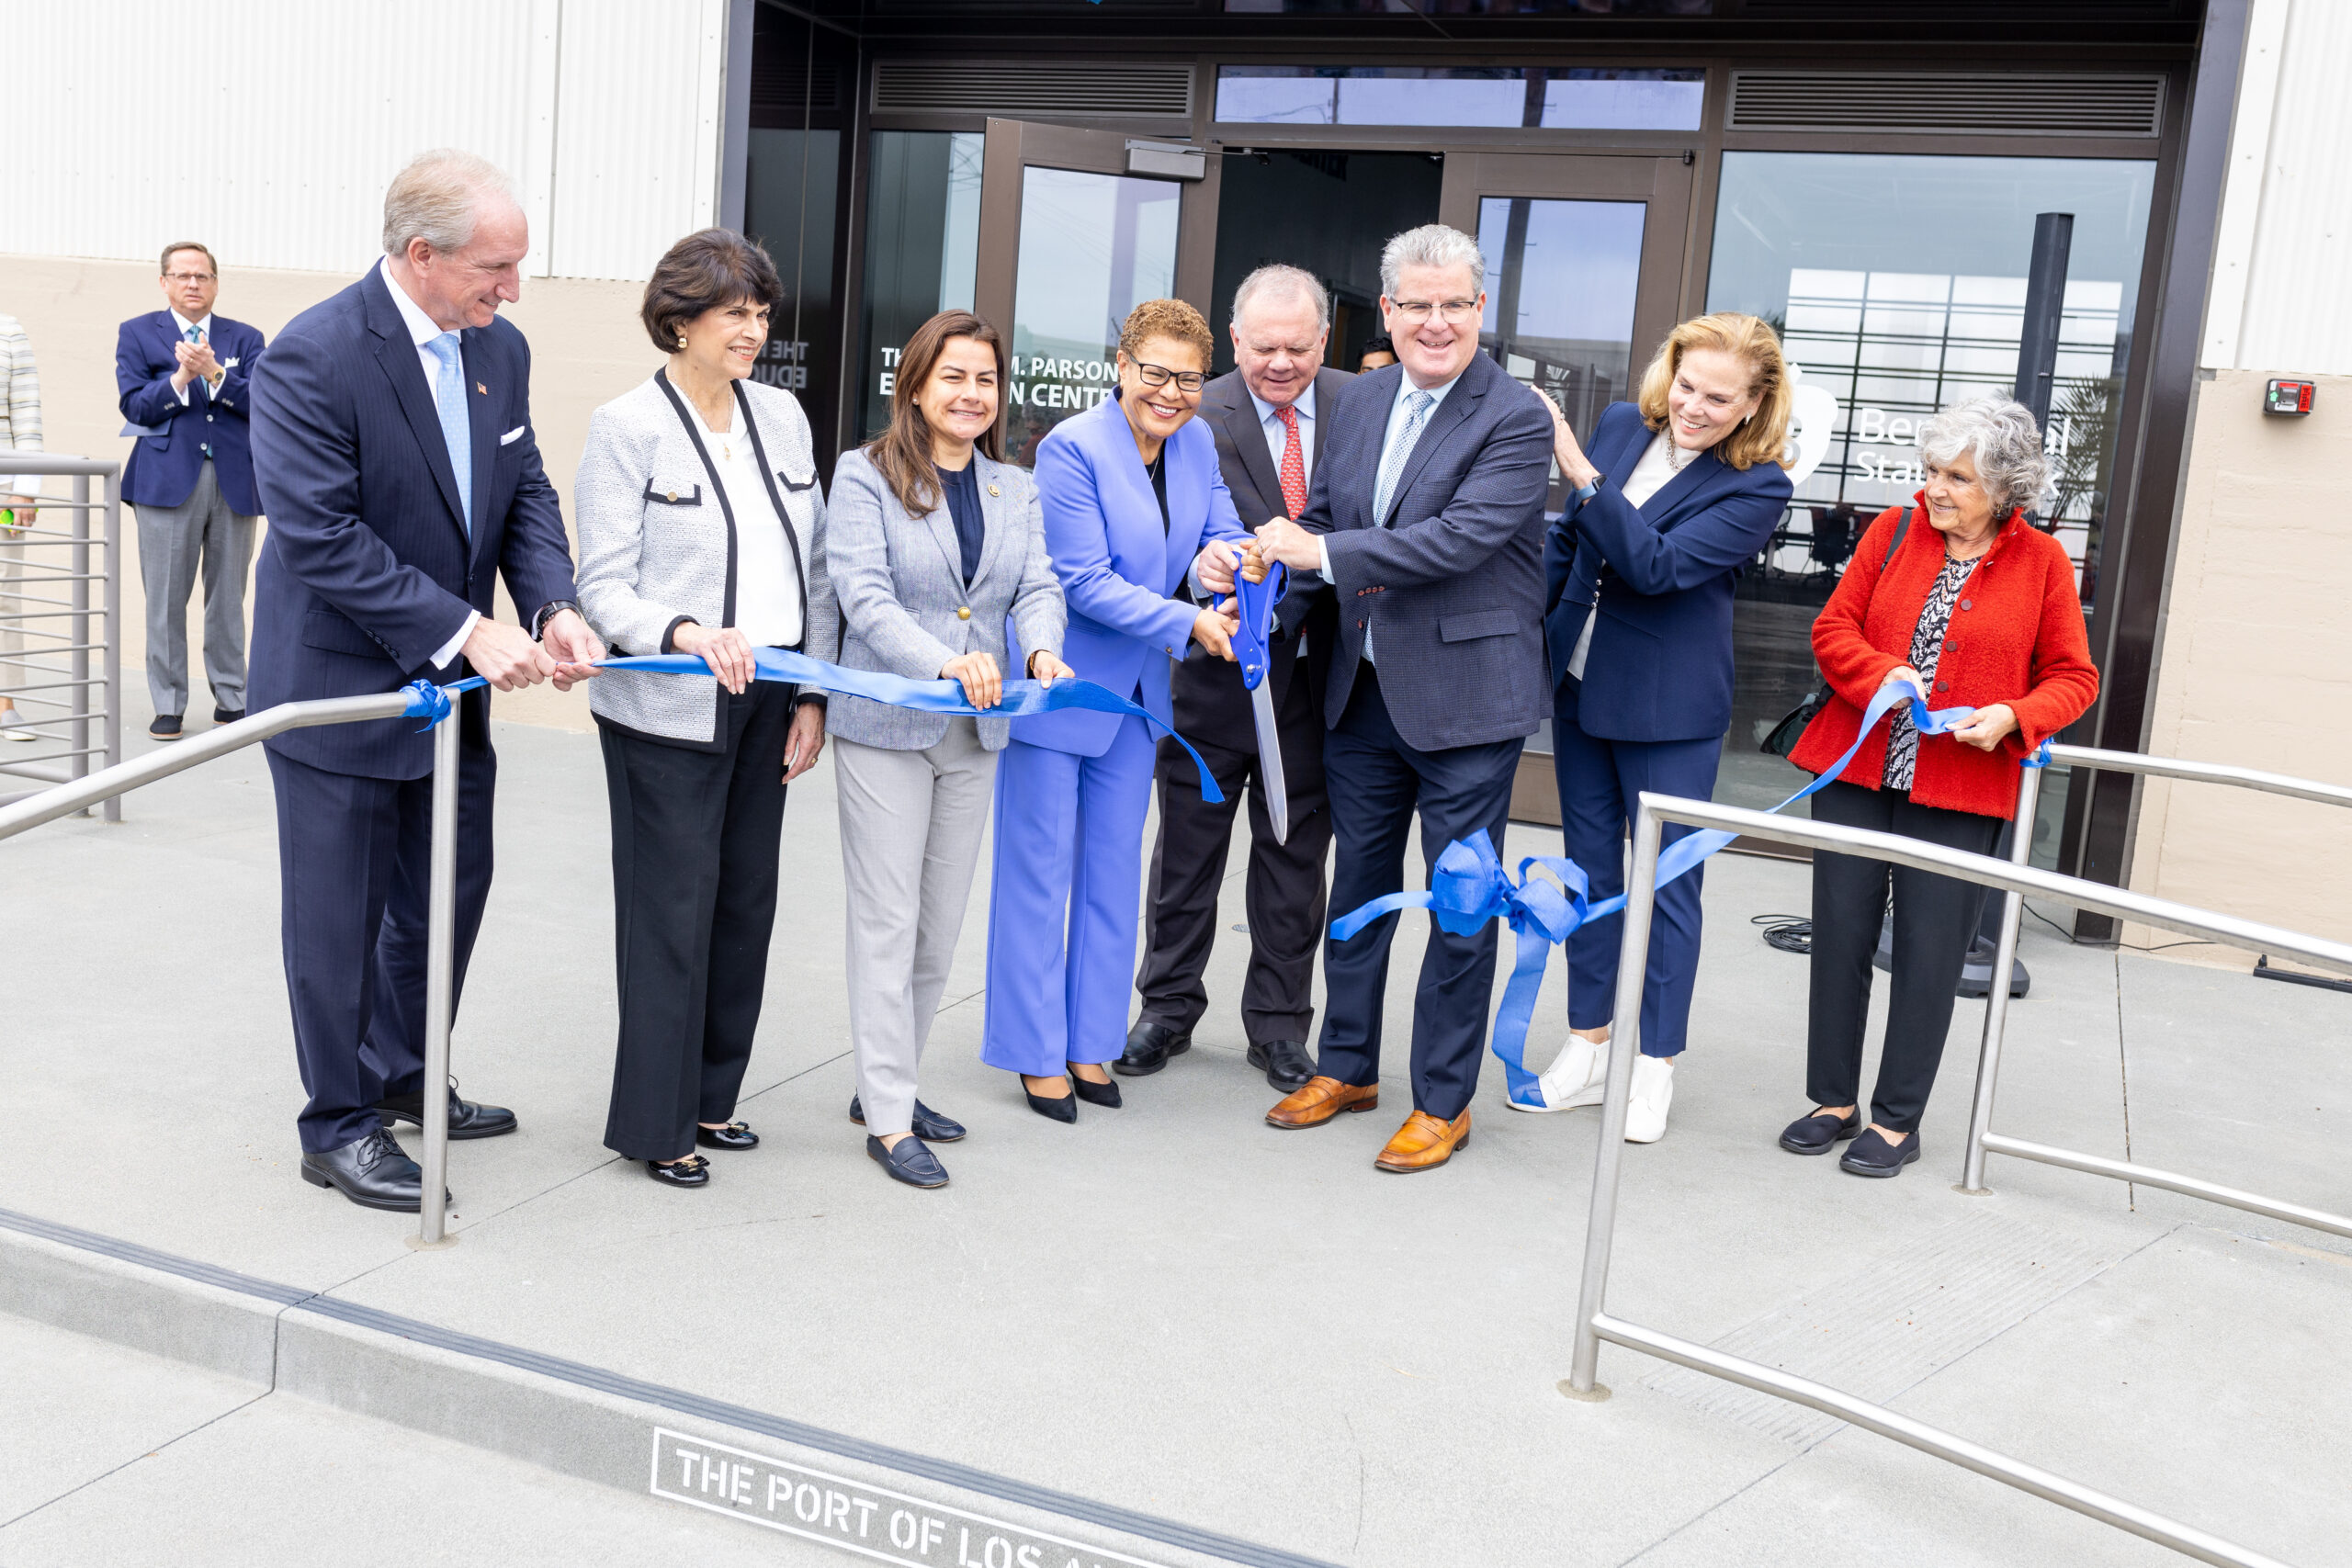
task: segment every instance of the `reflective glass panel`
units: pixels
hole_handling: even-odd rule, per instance
[[[1219,70],[1216,118],[1226,123],[1400,125],[1566,129],[1690,130],[1699,127],[1704,92],[1703,72],[1685,69],[1333,67],[1304,66],[1222,66]]]
[[[793,390],[815,429],[831,428],[830,375],[812,383],[811,365],[833,365],[840,347],[833,302],[834,233],[841,132],[834,130],[752,129],[748,135],[744,229],[769,252],[784,288],[785,302],[772,314],[770,334],[752,373],[754,379]]]
[[[983,135],[965,132],[880,131],[872,135],[858,397],[860,438],[870,437],[888,424],[898,355],[905,342],[922,322],[940,310],[970,308],[974,297]]]
[[[1012,344],[1012,380],[1007,444],[1011,461],[1033,464],[1035,443],[1058,422],[1102,401],[1116,386],[1114,354],[1122,322],[1136,303],[1172,294],[1182,187],[1176,182],[1033,166],[1024,170]]]
[[[1762,560],[1742,579],[1736,613],[1738,682],[1718,797],[1745,806],[1770,806],[1804,782],[1797,769],[1756,751],[1757,741],[1816,682],[1809,628],[1870,521],[1890,505],[1910,503],[1922,480],[1915,442],[1926,416],[1975,396],[2013,391],[2037,214],[2074,214],[2055,380],[2045,441],[2058,484],[2042,522],[2074,558],[2086,609],[2098,593],[2101,540],[2155,166],[2141,161],[1733,152],[1724,155],[1708,291],[1709,309],[1753,312],[1781,326],[1797,389],[1793,502]],[[2042,864],[2055,860],[2055,816],[2047,810],[2035,846]],[[2063,811],[2063,782],[2052,777],[2043,795]]]
[[[1393,15],[1408,12],[1450,18],[1555,16],[1702,16],[1713,13],[1713,0],[1224,0],[1227,14],[1295,15]]]

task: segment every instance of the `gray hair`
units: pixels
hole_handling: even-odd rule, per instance
[[[1268,294],[1276,299],[1305,299],[1315,306],[1318,329],[1329,327],[1331,317],[1328,290],[1313,274],[1295,266],[1272,263],[1256,268],[1243,279],[1236,290],[1231,310],[1232,321],[1238,324],[1250,303]]]
[[[1482,289],[1487,265],[1476,239],[1445,224],[1430,223],[1404,231],[1393,237],[1384,248],[1379,266],[1383,293],[1394,300],[1402,270],[1408,266],[1438,267],[1466,266],[1471,273],[1474,289]]]
[[[2016,400],[1989,395],[1967,401],[1932,416],[1921,430],[1918,446],[1924,462],[1943,466],[1964,452],[1970,456],[1983,486],[1994,502],[1996,518],[2005,518],[2015,507],[2037,508],[2052,490],[2051,467],[2044,454],[2042,435],[2029,410]]]
[[[418,155],[395,176],[385,193],[383,247],[388,255],[404,256],[412,241],[422,238],[435,252],[445,254],[463,249],[472,239],[482,208],[499,202],[518,207],[511,183],[496,165],[475,154],[454,149],[437,149]]]

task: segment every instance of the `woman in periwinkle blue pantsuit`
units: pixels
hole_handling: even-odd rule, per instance
[[[1069,709],[1015,719],[997,774],[983,1062],[1021,1074],[1030,1107],[1055,1121],[1075,1122],[1076,1099],[1115,1107],[1121,1097],[1102,1066],[1123,1052],[1136,961],[1143,839],[1156,752],[1152,731],[1138,716]],[[1069,606],[1063,657],[1075,672],[1170,721],[1170,671],[1191,639],[1230,660],[1231,619],[1175,597],[1199,551],[1247,538],[1218,471],[1213,434],[1193,421],[1214,348],[1205,321],[1182,300],[1159,299],[1137,305],[1121,328],[1117,395],[1057,426],[1038,446],[1035,474],[1046,544]]]

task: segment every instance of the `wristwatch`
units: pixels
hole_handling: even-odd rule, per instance
[[[565,610],[581,613],[581,608],[576,601],[569,599],[559,599],[547,604],[538,610],[533,618],[532,634],[535,640],[540,639],[543,636],[546,626],[554,615]]]
[[[1606,475],[1597,471],[1590,481],[1580,487],[1575,491],[1572,498],[1577,506],[1580,506],[1590,500],[1596,494],[1600,483],[1605,482]]]

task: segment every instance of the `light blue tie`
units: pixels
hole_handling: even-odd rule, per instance
[[[192,344],[199,344],[203,340],[203,335],[200,328],[191,325],[186,331],[184,335],[187,342]]]
[[[467,536],[470,539],[470,431],[466,401],[459,337],[456,332],[444,332],[424,344],[440,364],[435,393],[438,416],[456,478]]]
[[[1387,450],[1384,453],[1375,488],[1373,517],[1374,526],[1385,526],[1396,483],[1416,443],[1429,410],[1435,400],[1433,393],[1418,389],[1407,397],[1404,419]]]

